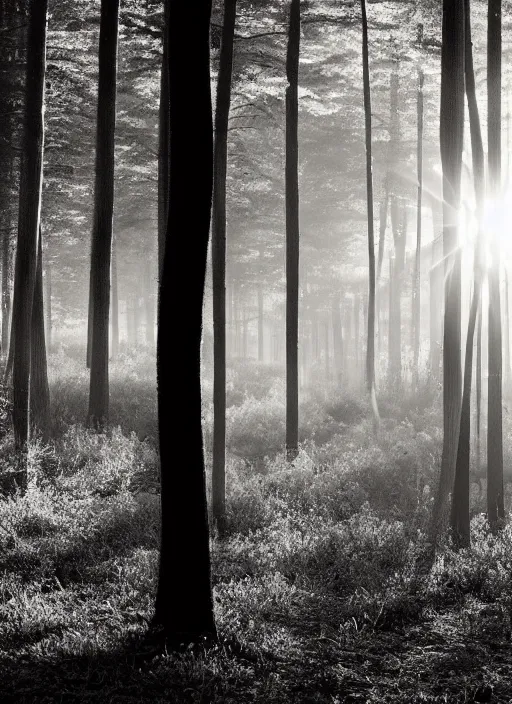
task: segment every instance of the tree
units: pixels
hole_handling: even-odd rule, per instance
[[[170,123],[169,112],[170,108],[169,97],[168,56],[167,34],[168,18],[168,3],[164,3],[164,20],[162,34],[162,60],[160,76],[159,130],[158,173],[158,249],[159,277],[162,271],[167,223],[169,183],[170,174],[169,157]]]
[[[464,122],[464,9],[463,0],[444,0],[443,7],[441,74],[440,144],[443,176],[443,252],[445,263],[445,289],[443,345],[443,444],[440,477],[435,497],[429,531],[430,542],[435,547],[440,532],[445,527],[448,497],[453,486],[460,425],[461,389],[461,261],[458,237],[458,216],[459,212]]]
[[[212,485],[212,515],[220,533],[225,529],[225,477],[226,431],[226,189],[227,167],[227,145],[232,73],[234,36],[236,13],[236,0],[224,0],[224,16],[217,87],[215,122],[214,170],[212,228],[213,323],[214,327],[214,387],[213,392],[214,410]]]
[[[119,304],[118,281],[117,250],[117,238],[113,232],[112,241],[111,268],[112,289],[111,292],[112,303],[111,320],[111,354],[113,359],[117,358],[119,351]]]
[[[109,358],[109,326],[110,276],[114,195],[114,142],[116,110],[117,43],[118,39],[119,0],[102,0],[101,6],[97,121],[94,208],[91,253],[90,299],[92,312],[90,374],[88,422],[93,428],[102,429],[106,422],[108,414],[109,390],[108,370]]]
[[[300,0],[290,0],[289,32],[286,61],[286,73],[288,84],[286,90],[286,160],[285,165],[286,237],[286,449],[288,461],[293,461],[298,455],[298,425],[299,421],[298,386],[298,311],[299,289],[299,195],[298,172],[298,80],[300,45]]]
[[[154,620],[170,643],[198,641],[204,634],[213,640],[216,635],[210,574],[209,542],[201,414],[200,359],[204,285],[207,259],[213,174],[213,137],[210,88],[209,24],[212,2],[184,3],[179,0],[167,0],[169,19],[167,28],[171,134],[170,143],[170,160],[172,164],[169,191],[169,207],[164,258],[159,293],[157,356],[159,440],[161,469],[161,546]],[[179,342],[168,332],[171,325],[180,332]],[[184,27],[193,27],[193,34],[183,37]],[[194,207],[190,207],[190,195],[194,196]],[[186,265],[187,277],[181,276]],[[185,298],[187,306],[180,304]]]
[[[50,398],[47,369],[47,361],[44,316],[42,245],[42,232],[40,227],[38,244],[37,263],[32,312],[31,334],[30,387],[30,425],[31,435],[39,434],[45,442],[49,439],[50,431]]]
[[[375,388],[375,287],[376,281],[373,206],[372,152],[371,101],[369,70],[368,41],[368,26],[365,0],[361,0],[362,24],[363,85],[364,95],[365,123],[366,168],[368,235],[369,281],[368,315],[366,369],[366,379],[367,389],[370,394],[375,430],[378,426],[379,418]]]
[[[417,389],[419,376],[419,357],[421,318],[421,257],[422,223],[423,177],[423,100],[424,74],[420,64],[418,65],[417,114],[417,174],[418,178],[417,193],[416,247],[416,252],[414,269],[413,286],[412,328],[413,332],[412,346],[413,350],[413,389]],[[418,29],[418,41],[421,46],[423,28],[421,24]]]
[[[495,531],[504,517],[502,414],[502,344],[500,282],[500,253],[499,240],[500,234],[495,228],[489,235],[490,240],[491,262],[488,275],[489,295],[488,334],[488,429],[487,452],[487,512],[491,529]],[[501,0],[488,0],[487,69],[488,148],[489,194],[491,201],[496,201],[500,194],[501,182],[501,53],[502,46],[501,33]]]
[[[18,229],[13,306],[14,351],[13,360],[13,421],[16,446],[24,459],[29,438],[29,395],[30,383],[32,314],[36,276],[41,204],[42,171],[44,140],[44,97],[46,56],[47,0],[29,4],[28,18],[28,37],[26,71],[26,93],[23,138],[23,162],[20,177]],[[26,463],[22,461],[20,483],[22,487],[26,487]]]
[[[454,542],[459,547],[467,547],[470,543],[470,509],[469,505],[470,481],[470,445],[471,401],[474,337],[478,313],[481,307],[481,296],[484,276],[483,261],[483,242],[482,223],[485,193],[484,152],[476,92],[471,31],[470,0],[464,1],[465,24],[465,82],[469,116],[472,153],[477,225],[478,229],[475,247],[474,274],[474,285],[467,331],[460,427],[454,484],[452,496],[451,525]]]

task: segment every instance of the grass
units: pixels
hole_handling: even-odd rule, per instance
[[[156,650],[146,638],[156,584],[159,521],[158,466],[154,432],[146,432],[156,420],[151,363],[141,355],[119,359],[113,367],[112,406],[117,422],[107,434],[95,435],[81,425],[86,404],[86,376],[79,364],[61,353],[52,359],[52,397],[60,416],[52,446],[33,446],[30,456],[30,486],[25,496],[3,497],[0,508],[0,702],[79,702],[312,703],[512,702],[512,524],[496,538],[488,533],[475,487],[472,549],[456,554],[445,544],[428,579],[417,592],[411,590],[412,567],[423,542],[437,468],[440,444],[439,415],[435,403],[390,403],[378,441],[371,439],[365,407],[352,398],[306,399],[302,408],[311,411],[303,428],[304,443],[293,468],[285,463],[276,443],[265,446],[265,417],[280,408],[275,370],[257,370],[253,382],[246,368],[247,390],[231,403],[228,472],[228,530],[224,540],[212,539],[212,570],[219,645],[176,653]],[[0,452],[5,473],[12,455],[12,439],[6,434]],[[132,419],[122,404],[129,397],[135,412]],[[250,447],[249,461],[240,455]]]

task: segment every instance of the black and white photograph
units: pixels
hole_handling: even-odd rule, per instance
[[[512,704],[512,360],[511,355],[512,195],[512,0],[0,0],[0,704]]]

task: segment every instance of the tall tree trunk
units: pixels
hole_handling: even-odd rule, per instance
[[[42,248],[42,233],[40,228],[37,258],[37,265],[32,312],[31,335],[30,388],[30,426],[31,434],[35,435],[39,434],[45,443],[49,439],[50,431],[50,399],[47,368],[47,359],[45,338],[44,314]]]
[[[201,415],[200,359],[204,290],[208,245],[213,175],[213,133],[211,112],[209,38],[211,0],[196,4],[166,0],[170,7],[168,28],[171,141],[170,146],[171,175],[169,193],[169,211],[164,261],[160,285],[157,354],[158,402],[161,473],[161,546],[154,623],[161,626],[169,642],[177,644],[200,640],[204,635],[213,640],[216,636],[210,573],[209,538]],[[183,31],[184,27],[194,27],[193,35],[187,37],[186,64],[184,58]],[[167,332],[170,319],[180,332],[180,344]],[[167,419],[175,409],[179,398],[179,408],[170,427]],[[186,262],[187,278],[180,276]],[[190,208],[191,192],[194,197],[194,207]],[[184,296],[188,306],[179,305]]]
[[[291,0],[290,5],[289,31],[286,62],[287,87],[286,92],[286,165],[285,169],[286,211],[286,447],[288,460],[293,461],[298,455],[298,430],[299,418],[298,389],[298,316],[299,284],[299,195],[298,172],[298,80],[300,45],[300,0]]]
[[[161,276],[165,246],[165,240],[167,224],[170,170],[169,150],[170,134],[170,112],[169,89],[168,58],[168,43],[167,33],[169,10],[168,3],[164,3],[164,23],[162,33],[162,60],[160,80],[159,125],[158,177],[158,265],[159,277]]]
[[[500,249],[499,242],[500,232],[490,232],[491,261],[488,278],[489,292],[488,349],[488,428],[487,451],[487,505],[488,519],[492,530],[496,531],[504,517],[502,410],[502,345],[500,283]],[[500,197],[501,181],[501,51],[502,47],[501,32],[501,0],[488,0],[487,72],[488,124],[488,158],[489,194],[492,200]]]
[[[464,120],[464,0],[444,0],[443,11],[441,79],[440,141],[443,173],[443,251],[445,263],[445,308],[443,342],[443,445],[440,478],[435,498],[429,531],[430,544],[435,548],[440,533],[445,526],[447,516],[448,496],[453,487],[460,425],[461,393],[461,264],[458,231],[458,216],[460,205],[460,194]]]
[[[365,120],[366,181],[369,275],[368,314],[366,369],[366,384],[371,400],[373,415],[374,429],[377,429],[379,418],[375,386],[375,291],[376,281],[374,231],[373,196],[372,153],[371,99],[369,72],[368,39],[368,27],[366,9],[366,0],[361,0],[362,26],[362,52],[363,74],[363,85]]]
[[[111,267],[112,289],[111,297],[112,301],[111,330],[112,335],[111,340],[111,353],[113,360],[119,355],[119,306],[118,283],[117,254],[117,238],[113,232],[112,239],[112,250]]]
[[[87,328],[87,336],[86,359],[86,368],[91,369],[92,347],[93,323],[93,299],[92,276],[92,271],[91,269],[89,279],[88,313]]]
[[[114,141],[116,114],[116,86],[119,0],[101,0],[101,9],[99,52],[99,68],[94,206],[91,257],[92,331],[88,422],[94,429],[104,429],[108,416],[109,392],[109,324],[110,278],[114,192]]]
[[[29,4],[26,93],[23,141],[23,160],[20,177],[18,232],[15,272],[13,318],[14,338],[13,381],[13,422],[16,447],[23,453],[19,479],[22,489],[26,487],[27,478],[26,453],[29,436],[29,393],[32,313],[35,287],[40,218],[44,139],[44,97],[46,57],[47,0]]]
[[[413,339],[413,389],[417,389],[419,378],[419,362],[421,314],[421,253],[422,229],[423,172],[423,95],[424,75],[422,70],[419,66],[418,71],[417,112],[417,174],[418,178],[417,193],[416,251],[413,284],[413,304],[412,317]]]
[[[226,257],[226,192],[229,110],[230,112],[234,35],[236,15],[236,0],[224,0],[224,16],[217,89],[215,123],[212,241],[213,308],[214,342],[214,418],[213,441],[212,490],[212,513],[218,532],[222,534],[225,528],[225,467],[226,445]]]
[[[475,248],[474,275],[474,287],[470,310],[466,343],[464,377],[459,436],[454,485],[452,494],[451,525],[454,542],[457,547],[466,547],[470,545],[470,447],[471,425],[471,399],[473,364],[474,336],[478,312],[481,307],[481,294],[484,274],[483,263],[483,243],[482,222],[485,195],[484,164],[484,152],[476,93],[471,34],[470,0],[464,0],[465,26],[465,81],[469,115],[473,165],[473,172],[478,230]]]

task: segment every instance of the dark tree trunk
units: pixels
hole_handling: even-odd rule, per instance
[[[168,642],[177,644],[216,638],[210,571],[209,540],[201,414],[200,358],[204,291],[210,221],[210,211],[213,182],[213,134],[211,114],[209,36],[211,1],[194,4],[168,0],[170,9],[168,28],[171,141],[170,148],[171,173],[169,195],[169,211],[164,261],[160,285],[158,321],[157,363],[161,474],[161,548],[154,622],[162,627]],[[170,319],[180,332],[179,344],[167,333]],[[193,26],[193,34],[187,37],[186,64],[184,60],[183,30]],[[172,425],[168,422],[172,412],[177,410]],[[190,193],[194,194],[194,207],[190,208]],[[187,277],[181,275],[186,263]],[[185,296],[187,306],[179,305]]]
[[[484,153],[476,93],[471,34],[470,0],[464,0],[465,24],[465,81],[469,115],[473,165],[473,171],[478,229],[475,251],[474,274],[474,287],[469,317],[466,344],[460,427],[454,485],[452,494],[451,525],[454,542],[457,547],[468,547],[470,543],[470,508],[469,504],[470,480],[471,393],[472,385],[474,336],[478,312],[481,307],[481,294],[483,282],[483,238],[481,229],[484,206],[485,191],[484,170]]]
[[[366,172],[367,212],[368,242],[369,270],[368,318],[367,339],[366,368],[366,380],[367,388],[371,398],[374,426],[376,430],[379,419],[375,387],[375,288],[376,284],[374,235],[372,155],[371,97],[370,89],[368,43],[368,28],[366,10],[366,0],[361,0],[362,24],[363,91],[364,95],[365,125]],[[356,338],[356,348],[359,342]]]
[[[446,523],[449,493],[453,486],[459,436],[461,401],[461,266],[458,231],[458,215],[459,211],[464,122],[464,0],[444,0],[443,12],[441,79],[440,139],[443,174],[443,250],[445,265],[445,309],[443,343],[443,445],[440,478],[434,503],[429,533],[431,545],[435,547],[439,535]]]
[[[110,279],[114,193],[114,142],[116,111],[116,85],[119,0],[101,0],[101,13],[99,49],[99,66],[94,211],[91,257],[92,329],[88,422],[94,429],[104,429],[108,416],[109,390],[109,325]]]
[[[40,229],[37,259],[37,265],[32,312],[31,333],[30,389],[30,426],[31,434],[40,436],[45,443],[49,438],[50,432],[50,399],[47,369],[47,359],[45,339],[44,318],[42,247],[42,234]]]
[[[93,313],[92,282],[92,271],[91,269],[89,280],[88,312],[87,329],[87,337],[86,360],[86,368],[91,369],[92,346],[93,322]]]
[[[117,238],[113,232],[112,239],[112,248],[111,271],[112,284],[111,297],[112,308],[111,329],[111,353],[113,360],[119,355],[119,307],[118,284],[117,255]]]
[[[507,390],[510,389],[510,373],[511,369],[510,364],[510,325],[509,302],[509,279],[507,267],[504,265],[505,273],[505,309],[504,314],[505,336],[504,355],[505,353],[505,386]]]
[[[492,257],[488,275],[489,295],[488,332],[488,427],[487,450],[487,505],[488,519],[492,530],[496,531],[505,517],[504,504],[503,471],[502,402],[502,344],[500,282],[500,261],[499,232],[490,232],[490,246]],[[501,186],[501,53],[502,46],[501,31],[501,0],[488,0],[487,72],[488,124],[488,158],[489,192],[491,199],[499,197]]]
[[[23,162],[20,177],[18,236],[15,271],[13,319],[14,337],[13,382],[13,422],[16,447],[25,454],[29,437],[29,386],[30,374],[32,313],[35,288],[40,217],[44,136],[44,98],[46,55],[47,0],[40,0],[29,5],[29,26],[28,30],[26,96],[23,143]],[[21,487],[26,487],[26,465],[23,461],[20,478]]]
[[[286,201],[286,447],[288,460],[293,461],[298,455],[298,428],[299,418],[298,389],[298,327],[299,273],[299,195],[298,172],[298,80],[300,45],[300,0],[291,0],[290,8],[289,31],[286,64],[286,72],[288,83],[286,91],[286,158],[285,179]]]
[[[213,391],[214,413],[212,481],[212,515],[220,535],[225,531],[225,467],[226,445],[226,188],[228,145],[228,129],[231,94],[234,36],[236,13],[236,0],[225,0],[221,50],[220,55],[217,90],[215,120],[214,171],[212,225],[213,322],[214,326],[214,376]]]
[[[170,112],[169,89],[167,29],[169,12],[168,4],[164,2],[164,24],[162,32],[162,60],[160,80],[159,127],[158,177],[158,265],[159,277],[161,276],[165,246],[165,240],[167,224],[170,170],[169,150],[170,132]]]
[[[419,362],[421,315],[421,253],[422,229],[423,172],[423,93],[424,75],[422,70],[418,68],[417,116],[417,173],[418,177],[417,196],[416,248],[413,284],[413,308],[412,312],[413,344],[413,389],[417,389],[419,378]]]

